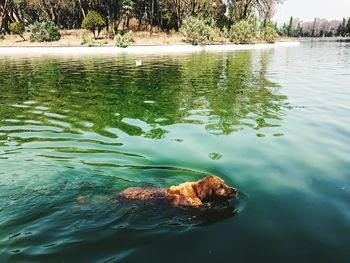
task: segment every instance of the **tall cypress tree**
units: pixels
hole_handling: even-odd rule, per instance
[[[316,21],[317,21],[315,17],[312,29],[312,35],[310,36],[315,37]]]
[[[341,26],[340,35],[343,36],[347,35],[346,34],[346,20],[344,16]]]
[[[291,37],[292,36],[292,32],[293,28],[292,29],[293,25],[293,17],[291,16],[288,29],[288,36]]]
[[[350,35],[350,19],[349,17],[346,27],[346,31],[345,29],[346,33],[346,34]]]
[[[302,30],[300,22],[299,22],[297,26],[297,29],[295,35],[299,37],[302,36]]]

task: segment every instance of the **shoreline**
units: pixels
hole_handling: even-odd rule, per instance
[[[295,41],[284,41],[282,42],[276,42],[272,44],[267,43],[242,45],[230,44],[208,45],[204,46],[182,45],[132,45],[126,48],[121,48],[114,46],[88,47],[82,46],[48,46],[42,47],[44,46],[10,47],[0,47],[0,56],[20,56],[27,55],[25,56],[40,55],[107,55],[130,54],[149,54],[172,53],[181,53],[209,51],[221,52],[239,50],[256,50],[283,47],[288,47],[299,46],[301,42]]]

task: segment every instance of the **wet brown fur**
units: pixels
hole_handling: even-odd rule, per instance
[[[162,199],[167,200],[175,207],[180,206],[200,207],[205,203],[219,199],[223,199],[233,197],[237,194],[237,190],[225,184],[225,182],[220,178],[216,176],[208,176],[196,182],[186,182],[176,186],[172,186],[166,189],[154,188],[131,187],[119,193],[117,197],[129,200],[146,200],[162,198]]]

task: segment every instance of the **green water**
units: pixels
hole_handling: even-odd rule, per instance
[[[280,262],[350,262],[350,43],[333,41],[305,41],[298,47],[283,47],[266,50],[152,56],[80,57],[1,57],[0,62],[0,262]],[[204,214],[145,205],[123,206],[115,201],[116,192],[131,186],[155,186],[164,187],[201,178],[215,173],[240,190],[241,196],[234,205],[223,213]],[[135,59],[143,59],[143,67],[135,67]],[[87,200],[82,204],[76,200],[82,196]]]

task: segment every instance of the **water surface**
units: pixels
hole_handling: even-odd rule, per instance
[[[350,254],[350,184],[350,43],[334,41],[304,41],[300,47],[283,47],[266,50],[189,54],[185,55],[93,57],[0,57],[0,254],[2,262],[145,262],[183,262],[232,262],[349,262]],[[163,187],[199,179],[209,174],[218,175],[242,193],[233,206],[217,213],[204,213],[145,205],[121,205],[115,202],[115,193],[130,186],[152,186]],[[135,67],[135,59],[143,59],[143,67]]]

